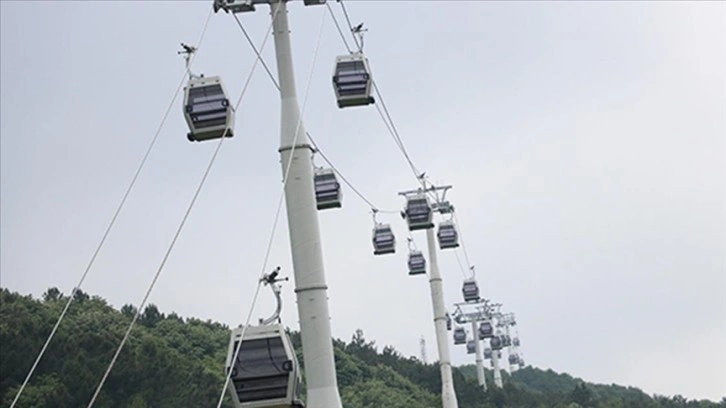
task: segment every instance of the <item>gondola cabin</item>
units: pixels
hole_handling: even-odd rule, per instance
[[[490,348],[485,348],[483,354],[484,352],[484,358],[486,359],[490,359],[492,356],[492,349]]]
[[[433,228],[433,212],[428,197],[423,193],[419,193],[407,197],[406,207],[403,214],[407,221],[410,231]]]
[[[333,85],[337,100],[338,107],[342,108],[356,106],[362,106],[374,103],[374,99],[371,95],[372,87],[372,82],[368,60],[361,52],[336,57],[336,63],[333,75]]]
[[[475,340],[471,340],[467,342],[467,354],[474,354],[476,350],[476,344]]]
[[[508,361],[510,365],[514,365],[518,364],[518,358],[516,354],[510,354],[508,358]]]
[[[514,337],[512,340],[512,344],[517,347],[520,346],[520,341],[518,337]]]
[[[300,399],[301,383],[300,368],[291,341],[283,326],[279,324],[257,326],[249,326],[243,333],[242,327],[233,329],[226,362],[227,373],[231,370],[230,376],[229,391],[236,408],[300,408],[305,407]],[[233,361],[235,351],[240,341],[242,342],[237,358]]]
[[[493,325],[489,322],[482,322],[479,327],[479,339],[481,340],[492,337],[494,333]]]
[[[478,286],[476,282],[473,278],[465,280],[463,284],[462,291],[465,302],[478,302],[480,299]]]
[[[446,318],[446,325],[447,331],[451,331],[452,329],[452,320],[450,314],[447,312],[445,316]]]
[[[495,336],[490,339],[490,345],[493,350],[500,350],[502,347],[502,341],[500,337],[496,336]]]
[[[316,169],[314,176],[314,185],[317,209],[321,210],[333,208],[340,208],[342,205],[342,197],[341,186],[337,180],[336,175],[333,169]]]
[[[409,275],[418,275],[426,273],[426,261],[421,251],[417,250],[412,250],[409,254],[408,263]]]
[[[463,327],[458,327],[454,329],[453,337],[455,346],[456,345],[458,345],[466,343],[466,333]]]
[[[373,232],[373,236],[372,240],[374,248],[374,255],[382,255],[395,253],[395,237],[389,224],[379,224],[381,223],[375,225]]]
[[[520,369],[523,369],[525,366],[525,362],[520,356],[518,363]]]
[[[438,241],[440,249],[450,249],[459,247],[458,234],[455,225],[452,220],[448,220],[440,223],[437,234]]]
[[[203,77],[190,79],[185,89],[184,98],[184,115],[189,128],[188,141],[201,141],[233,136],[234,110],[230,103],[221,79],[215,75],[211,77]]]

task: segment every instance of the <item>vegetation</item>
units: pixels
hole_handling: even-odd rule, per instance
[[[161,313],[155,305],[149,305],[144,310],[97,401],[96,407],[215,407],[224,379],[222,364],[226,356],[230,328],[217,323]],[[19,401],[19,407],[77,407],[87,405],[136,310],[129,304],[116,311],[101,298],[78,291],[65,319]],[[529,367],[504,377],[505,388],[484,393],[477,385],[473,365],[454,369],[454,378],[460,407],[726,407],[726,398],[720,402],[690,401],[682,397],[650,397],[637,388],[586,383],[571,376]],[[334,339],[336,365],[342,400],[346,408],[403,408],[440,406],[440,379],[436,364],[423,364],[415,358],[404,358],[394,348],[386,346],[381,351],[358,330],[349,343]],[[9,406],[68,298],[52,287],[38,300],[2,289],[0,293],[0,405]],[[301,358],[299,335],[292,332],[292,337]],[[487,372],[488,380],[492,383],[491,373]],[[223,406],[232,407],[228,399]]]

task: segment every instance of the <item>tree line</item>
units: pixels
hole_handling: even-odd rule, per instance
[[[215,407],[224,381],[224,367],[230,332],[230,327],[215,322],[162,313],[156,305],[150,304],[141,313],[139,320],[96,402],[97,407],[163,408],[168,407]],[[18,403],[17,407],[86,407],[137,308],[129,304],[115,310],[103,299],[78,290],[65,318]],[[504,388],[484,391],[477,385],[474,366],[463,366],[452,370],[460,408],[505,407],[617,407],[621,408],[696,407],[726,407],[726,397],[719,402],[689,400],[683,397],[650,396],[635,387],[591,384],[571,376],[529,366],[504,377]],[[425,364],[414,357],[405,357],[388,345],[380,349],[358,329],[349,342],[333,339],[338,380],[344,408],[424,408],[441,406],[439,369],[436,364]],[[0,290],[0,405],[9,406],[68,299],[56,288],[49,288],[40,299],[21,295],[4,288]],[[300,363],[304,366],[299,333],[291,332]],[[487,370],[488,384],[494,384],[491,372]],[[233,407],[227,396],[223,407]]]

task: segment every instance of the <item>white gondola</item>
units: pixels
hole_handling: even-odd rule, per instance
[[[433,212],[428,197],[423,193],[419,193],[407,197],[406,207],[403,213],[404,218],[407,220],[410,231],[433,228]]]
[[[411,250],[409,254],[408,261],[409,275],[418,275],[426,273],[426,261],[421,251],[417,250]]]
[[[464,281],[462,289],[463,297],[466,302],[477,302],[480,300],[479,295],[479,289],[477,284],[474,278],[471,278]]]
[[[490,359],[492,356],[492,349],[490,348],[485,348],[484,351],[484,358],[486,359]]]
[[[467,336],[465,331],[463,327],[458,327],[454,329],[453,337],[455,346],[456,345],[458,345],[466,343],[466,338]]]
[[[502,341],[500,337],[496,336],[495,336],[490,339],[490,345],[493,350],[500,350],[502,347]]]
[[[362,106],[374,103],[374,99],[371,95],[372,85],[369,64],[367,59],[361,52],[336,57],[336,64],[333,76],[333,84],[339,108],[355,106]]]
[[[257,408],[268,407],[281,408],[300,407],[304,406],[300,399],[301,383],[300,370],[296,355],[289,337],[281,323],[257,326],[249,326],[242,337],[243,328],[237,328],[233,330],[228,352],[226,366],[227,373],[231,370],[229,388],[233,403],[237,408]],[[236,348],[240,341],[242,342],[236,361],[232,361]]]
[[[479,339],[482,340],[493,337],[494,331],[493,327],[491,323],[487,321],[488,322],[482,322],[479,327]]]
[[[315,170],[314,179],[314,184],[317,209],[321,210],[333,208],[340,208],[342,205],[342,193],[340,184],[337,180],[336,175],[333,169],[320,168]]]
[[[514,337],[512,340],[512,344],[517,347],[520,346],[520,341],[518,337]]]
[[[447,220],[440,223],[437,234],[438,241],[440,249],[450,249],[459,247],[458,234],[455,225],[452,220]]]
[[[474,354],[476,350],[476,345],[475,340],[471,340],[467,342],[467,354]]]
[[[222,81],[218,76],[194,78],[190,79],[185,89],[184,98],[184,115],[190,131],[187,135],[188,141],[201,141],[233,136],[234,110],[230,103]]]
[[[391,254],[395,253],[395,236],[389,224],[385,224],[377,223],[373,230],[373,236],[372,240],[374,248],[374,255],[378,255]]]

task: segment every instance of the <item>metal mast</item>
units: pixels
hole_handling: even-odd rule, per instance
[[[436,242],[434,234],[433,228],[426,229],[430,268],[429,280],[433,307],[435,329],[438,349],[440,370],[442,382],[442,402],[443,408],[458,408],[458,404],[454,388],[446,326],[445,306],[443,292],[442,278],[438,269]]]
[[[483,361],[483,355],[482,350],[481,341],[478,336],[478,325],[476,321],[471,321],[472,329],[472,333],[474,334],[475,348],[475,356],[477,377],[478,383],[485,391],[487,390]]]
[[[499,354],[499,350],[492,350],[492,360],[494,372],[494,380],[495,384],[498,388],[502,388],[503,387],[501,374],[499,364],[499,360],[498,356]]]
[[[471,323],[472,332],[474,336],[475,344],[475,352],[477,376],[478,383],[486,392],[487,388],[484,367],[484,363],[482,346],[482,342],[479,338],[479,323],[491,320],[490,313],[489,301],[485,299],[481,299],[477,302],[472,303],[466,302],[455,304],[456,308],[454,312],[454,320],[459,324]]]
[[[270,1],[281,101],[281,141],[279,150],[283,174],[288,174],[285,190],[285,197],[292,254],[295,286],[300,324],[307,391],[307,407],[312,408],[342,408],[338,388],[334,360],[326,283],[323,264],[318,217],[315,200],[311,149],[301,117],[296,93],[286,1]]]
[[[426,228],[426,233],[430,268],[429,273],[429,279],[433,310],[435,330],[437,345],[442,386],[442,408],[459,408],[454,387],[448,341],[447,334],[447,322],[442,280],[437,261],[437,245],[433,227]],[[434,186],[401,192],[398,194],[405,197],[415,194],[443,191],[441,198],[436,195],[436,201],[432,207],[432,211],[437,211],[441,213],[448,213],[454,210],[445,197],[446,191],[453,186]],[[421,175],[422,184],[427,185]]]

